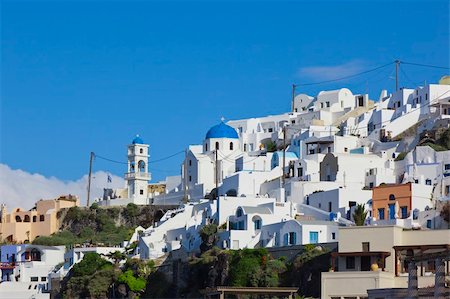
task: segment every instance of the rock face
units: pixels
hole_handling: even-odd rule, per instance
[[[130,203],[129,205],[121,207],[112,207],[102,208],[98,207],[90,208],[73,208],[61,210],[57,217],[60,218],[60,230],[68,230],[78,235],[84,228],[89,227],[96,231],[100,231],[102,228],[102,224],[105,223],[104,218],[108,218],[113,220],[116,226],[121,226],[132,227],[141,226],[145,228],[151,226],[154,222],[159,220],[166,211],[170,209],[176,208],[176,206],[138,206]]]

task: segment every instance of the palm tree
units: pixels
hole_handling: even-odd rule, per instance
[[[368,211],[365,210],[365,208],[364,204],[358,204],[355,209],[353,214],[353,218],[356,225],[357,226],[363,226],[367,217]]]

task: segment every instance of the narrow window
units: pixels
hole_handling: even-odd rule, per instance
[[[205,152],[209,151],[208,150],[208,146],[205,142]]]
[[[218,150],[219,150],[219,142],[216,142],[215,145],[215,149]]]
[[[431,179],[427,179],[426,181],[426,185],[432,185],[432,180]]]
[[[378,216],[379,220],[384,220],[385,218],[385,209],[383,208],[379,208],[378,211]]]
[[[230,147],[229,145],[230,150],[233,150],[234,147],[233,142],[230,142]]]
[[[141,147],[140,151],[140,154],[143,154],[143,149]]]
[[[331,238],[332,236],[332,240],[335,240],[336,239],[336,235],[333,231]]]
[[[189,177],[189,182],[193,181],[192,180],[192,177],[190,175]]]
[[[40,220],[41,222],[45,221],[45,216],[44,215],[40,215]]]
[[[330,102],[328,100],[326,103],[326,107],[330,107]]]
[[[140,189],[140,195],[143,195],[144,194],[144,190]]]

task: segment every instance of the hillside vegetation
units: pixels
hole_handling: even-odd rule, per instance
[[[59,215],[61,223],[60,231],[50,236],[40,236],[33,241],[33,244],[44,245],[68,245],[86,243],[110,245],[117,245],[129,239],[137,226],[149,227],[153,222],[153,214],[150,206],[138,206],[134,204],[129,204],[125,207],[115,207],[101,208],[94,204],[89,208],[73,207],[63,212]]]

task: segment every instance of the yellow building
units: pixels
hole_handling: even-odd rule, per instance
[[[1,205],[0,218],[0,240],[3,241],[20,243],[31,242],[38,236],[47,236],[59,230],[60,223],[58,217],[58,213],[61,209],[79,206],[79,200],[77,196],[67,195],[56,199],[44,200],[39,200],[31,210],[27,211],[20,208],[15,208],[9,213],[7,214],[6,205]]]

